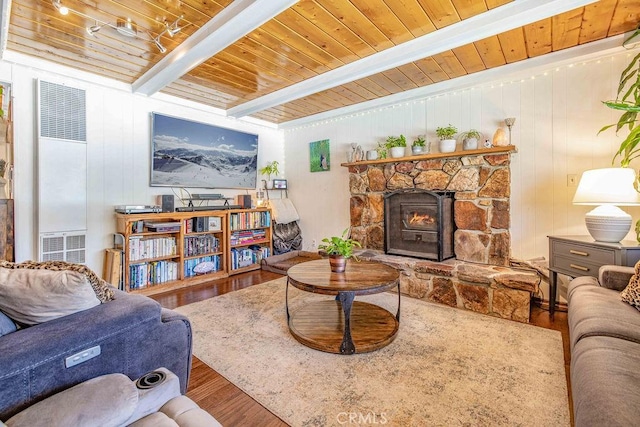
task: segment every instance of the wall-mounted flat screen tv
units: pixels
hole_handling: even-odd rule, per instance
[[[257,170],[258,135],[154,113],[152,113],[151,139],[152,153],[150,186],[249,189],[256,188]]]

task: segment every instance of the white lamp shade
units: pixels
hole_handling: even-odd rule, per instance
[[[593,205],[610,204],[623,206],[640,205],[640,194],[635,189],[633,185],[636,177],[634,169],[628,168],[604,168],[585,171],[582,176],[573,200],[573,204],[586,205]]]
[[[596,241],[607,242],[618,242],[626,236],[630,229],[632,222],[632,217],[616,206],[619,205],[628,206],[640,204],[640,194],[633,188],[636,177],[634,170],[629,168],[606,168],[591,170],[584,172],[573,200],[573,204],[586,205],[598,205],[595,209],[585,215],[585,223],[588,231]]]

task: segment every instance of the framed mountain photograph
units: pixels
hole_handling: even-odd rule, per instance
[[[152,113],[151,145],[152,149],[150,186],[212,188],[252,189],[256,187],[257,171],[258,135],[238,131],[203,123],[186,120],[156,113]]]

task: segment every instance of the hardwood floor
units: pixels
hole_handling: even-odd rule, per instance
[[[214,416],[224,427],[241,426],[264,426],[268,427],[287,426],[283,421],[197,358],[193,357],[192,370],[187,395],[204,409]],[[258,270],[190,287],[151,296],[165,308],[175,308],[276,279],[284,276],[280,274]],[[554,319],[550,319],[548,311],[536,306],[532,306],[530,323],[535,326],[561,331],[564,349],[565,369],[569,393],[569,398],[572,426],[573,420],[569,372],[570,358],[567,313],[556,311]]]

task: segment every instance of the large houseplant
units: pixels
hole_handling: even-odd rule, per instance
[[[330,261],[331,271],[338,273],[344,272],[346,265],[347,259],[354,257],[353,251],[355,247],[361,247],[361,243],[348,237],[349,227],[343,231],[342,236],[335,236],[322,239],[323,244],[319,244],[318,248],[324,251],[329,255]]]
[[[621,143],[619,149],[613,157],[613,164],[619,156],[621,167],[628,167],[631,161],[640,156],[640,125],[638,122],[638,114],[640,111],[640,54],[637,54],[621,74],[616,100],[602,102],[608,107],[622,112],[617,122],[603,127],[598,133],[602,132],[615,126],[617,132],[626,127],[628,128],[629,132],[627,136]]]

